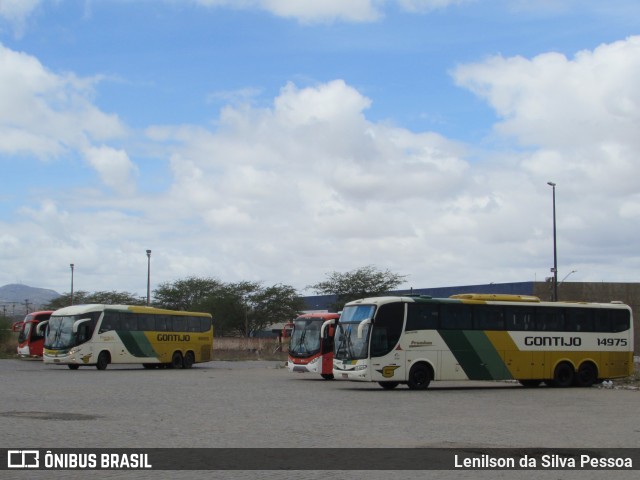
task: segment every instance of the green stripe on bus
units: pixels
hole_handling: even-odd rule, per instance
[[[474,348],[480,357],[483,363],[490,374],[492,379],[511,379],[512,375],[506,366],[503,359],[490,340],[484,331],[472,331],[468,330],[463,332]]]
[[[439,330],[439,333],[462,368],[469,379],[476,380],[489,380],[511,378],[511,377],[502,359],[489,340],[486,336],[483,331],[476,331],[466,330],[462,331],[448,330]]]
[[[148,340],[144,332],[140,331],[119,331],[121,330],[115,332],[119,337],[130,354],[135,357],[144,358],[158,358],[157,354]]]

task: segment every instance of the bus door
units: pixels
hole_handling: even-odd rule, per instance
[[[321,359],[322,363],[321,370],[321,374],[333,374],[333,352],[334,346],[335,324],[335,319],[325,321],[320,330],[321,339]]]
[[[404,326],[406,302],[395,302],[381,305],[377,310],[371,330],[370,348],[371,368],[371,380],[379,382],[390,381],[395,381],[399,382],[406,381],[407,374],[405,367],[405,351],[400,346],[399,342]]]

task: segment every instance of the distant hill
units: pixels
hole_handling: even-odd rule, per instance
[[[30,311],[47,304],[52,300],[61,295],[53,290],[33,287],[20,284],[9,284],[0,287],[0,309],[5,308],[7,313],[11,313],[15,308],[15,313],[24,312],[25,308],[25,300],[28,301]]]

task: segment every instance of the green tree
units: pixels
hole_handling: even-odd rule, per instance
[[[107,304],[114,305],[118,304],[125,305],[142,305],[146,304],[146,300],[136,296],[130,292],[107,291],[98,291],[90,293],[85,291],[77,291],[73,293],[73,305],[86,304]],[[55,310],[68,306],[72,304],[71,297],[71,293],[65,293],[53,300],[43,307],[44,309]]]
[[[212,314],[218,335],[235,335],[250,336],[274,323],[280,323],[296,316],[298,312],[304,308],[304,303],[293,287],[280,284],[264,288],[260,282],[241,281],[241,282],[226,284],[206,299],[200,306],[201,310],[207,311]]]
[[[191,276],[185,279],[175,281],[172,283],[166,282],[161,284],[153,293],[154,301],[154,306],[175,310],[192,311],[200,304],[214,293],[220,290],[224,285],[216,279]]]
[[[308,288],[313,289],[316,293],[326,295],[336,295],[336,301],[333,306],[338,310],[342,308],[344,304],[350,301],[371,296],[376,296],[387,293],[400,285],[404,282],[405,275],[400,275],[387,270],[382,271],[373,266],[366,266],[346,273],[334,272],[329,273],[326,280],[310,286]]]

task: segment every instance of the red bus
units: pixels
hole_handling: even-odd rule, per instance
[[[53,311],[40,311],[27,314],[23,321],[17,322],[13,324],[13,331],[19,332],[18,341],[17,353],[20,357],[27,358],[41,358],[43,355],[44,331],[38,332],[37,326],[41,322],[49,319]]]
[[[335,321],[341,317],[336,313],[308,313],[300,316],[294,320],[289,346],[287,369],[292,372],[312,372],[319,373],[325,380],[333,379],[333,340],[335,332]]]

